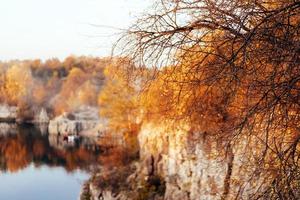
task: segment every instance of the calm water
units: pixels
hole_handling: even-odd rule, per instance
[[[91,171],[97,167],[100,154],[99,147],[91,141],[87,139],[83,139],[77,142],[68,142],[57,136],[49,136],[46,131],[45,127],[24,126],[20,126],[9,124],[0,124],[0,199],[7,200],[74,200],[78,199],[81,187],[84,181],[88,179]]]

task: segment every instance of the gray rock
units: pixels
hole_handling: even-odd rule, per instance
[[[0,105],[0,122],[12,122],[16,121],[17,115],[17,109],[18,111],[17,107],[13,106],[9,106],[4,104],[2,105]]]
[[[78,134],[82,131],[95,128],[98,124],[99,123],[98,110],[97,108],[87,107],[82,107],[77,110],[71,113],[65,113],[55,118],[49,122],[49,134],[65,135],[72,134]]]

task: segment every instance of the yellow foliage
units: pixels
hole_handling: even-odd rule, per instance
[[[109,119],[109,124],[112,129],[117,130],[126,130],[130,128],[131,124],[137,123],[137,119],[139,114],[138,103],[138,97],[136,89],[134,84],[127,81],[126,77],[126,73],[123,67],[129,64],[125,61],[121,60],[113,65],[108,65],[104,71],[106,78],[106,84],[102,89],[99,95],[98,100],[100,115]]]

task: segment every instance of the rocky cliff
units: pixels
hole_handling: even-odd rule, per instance
[[[45,108],[40,109],[37,113],[36,111],[33,122],[36,123],[41,124],[45,124],[49,123],[49,119],[50,120],[47,112]]]
[[[258,174],[256,166],[251,164],[256,163],[255,155],[261,147],[258,141],[254,139],[246,142],[246,138],[240,138],[231,145],[226,144],[223,140],[219,140],[205,132],[195,132],[191,131],[190,127],[182,124],[176,126],[166,125],[168,123],[160,124],[161,125],[148,123],[143,125],[139,134],[138,139],[140,147],[140,157],[139,166],[134,173],[123,180],[125,185],[135,185],[135,188],[143,188],[140,190],[125,189],[113,192],[108,188],[98,187],[92,184],[89,186],[93,194],[104,190],[106,194],[113,194],[108,197],[107,195],[103,196],[103,200],[114,200],[122,194],[122,200],[137,199],[191,200],[218,199],[249,199],[260,193],[268,182],[270,174]],[[157,195],[151,195],[155,192],[159,192],[162,184],[164,188],[163,194]],[[132,190],[136,196],[144,198],[133,198]],[[160,186],[153,190],[153,186]],[[113,176],[118,173],[114,173],[110,176]]]
[[[0,105],[0,122],[15,122],[17,117],[17,107],[5,105]]]
[[[87,107],[82,107],[77,110],[71,113],[65,113],[49,121],[49,133],[52,134],[62,135],[73,134],[79,134],[81,131],[95,128],[99,123],[98,110],[97,108]]]
[[[181,199],[179,200],[225,199],[233,199],[238,198],[249,199],[262,191],[272,175],[267,173],[261,175],[253,163],[257,162],[255,155],[262,147],[258,141],[252,138],[251,139],[243,137],[238,139],[230,146],[223,141],[217,139],[205,132],[192,132],[188,126],[181,125],[173,126],[147,124],[143,126],[139,135],[140,151],[140,156],[142,160],[142,173],[147,176],[158,175],[165,178],[166,188],[164,199],[166,200]],[[263,166],[259,166],[260,170],[263,171]]]
[[[49,118],[47,112],[45,108],[42,108],[38,110],[33,113],[33,120],[25,120],[19,116],[18,117],[19,108],[15,106],[10,106],[5,104],[1,104],[0,107],[0,122],[9,122],[28,123],[42,124],[46,124],[49,122]]]

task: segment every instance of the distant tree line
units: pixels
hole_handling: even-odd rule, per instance
[[[50,59],[43,62],[40,60],[32,60],[1,62],[0,65],[0,100],[2,104],[7,104],[13,106],[18,106],[19,110],[19,117],[30,120],[35,112],[42,108],[46,108],[48,112],[54,116],[66,112],[71,111],[81,105],[97,106],[97,100],[99,92],[105,80],[103,72],[106,66],[111,62],[109,58],[77,57],[70,56],[63,61],[56,59]]]

